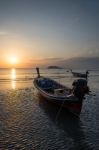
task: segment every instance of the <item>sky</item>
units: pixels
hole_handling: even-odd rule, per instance
[[[10,66],[14,64],[9,61],[15,57],[18,66],[20,67],[36,65],[38,62],[42,63],[42,60],[51,59],[68,59],[74,57],[92,57],[99,56],[99,0],[0,0],[0,67]]]

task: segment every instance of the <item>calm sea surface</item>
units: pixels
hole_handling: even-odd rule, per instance
[[[59,113],[60,108],[47,102],[42,99],[39,99],[36,89],[34,88],[33,81],[34,77],[36,77],[36,73],[35,69],[16,69],[0,69],[0,150],[59,150],[99,150],[99,71],[90,71],[88,79],[88,84],[90,88],[92,94],[87,96],[83,103],[82,112],[81,110],[80,118],[75,117],[64,109]],[[61,83],[70,87],[72,86],[72,82],[76,79],[73,78],[71,73],[63,69],[59,69],[53,70],[49,69],[40,69],[42,76],[47,76]],[[77,70],[80,72],[85,72],[82,70]]]

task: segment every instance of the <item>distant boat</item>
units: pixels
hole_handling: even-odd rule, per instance
[[[75,78],[76,77],[87,78],[89,73],[87,70],[85,73],[83,73],[73,72],[71,69],[71,72]]]
[[[61,107],[63,107],[67,109],[73,113],[73,114],[78,115],[80,114],[82,106],[82,104],[85,94],[89,92],[88,91],[87,81],[83,79],[81,79],[74,81],[72,85],[73,85],[73,89],[71,89],[53,80],[52,79],[40,76],[39,69],[38,67],[37,70],[38,75],[34,80],[34,85],[40,94],[42,96],[47,100],[50,102],[54,103],[60,106]]]

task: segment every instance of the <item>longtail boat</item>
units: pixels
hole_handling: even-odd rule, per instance
[[[44,97],[44,99],[48,100],[48,101],[56,104],[67,109],[74,114],[78,116],[80,114],[82,106],[82,103],[85,97],[85,93],[86,95],[89,91],[89,89],[87,85],[87,81],[83,79],[79,79],[74,81],[72,84],[73,88],[71,89],[51,79],[46,77],[40,76],[39,69],[40,68],[36,68],[38,76],[35,78],[33,82],[40,95]]]

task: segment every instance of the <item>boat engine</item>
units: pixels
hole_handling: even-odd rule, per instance
[[[87,85],[87,81],[83,79],[79,79],[75,80],[72,84],[73,88],[73,94],[80,99],[83,99],[86,93],[87,95],[89,92],[89,87]]]

